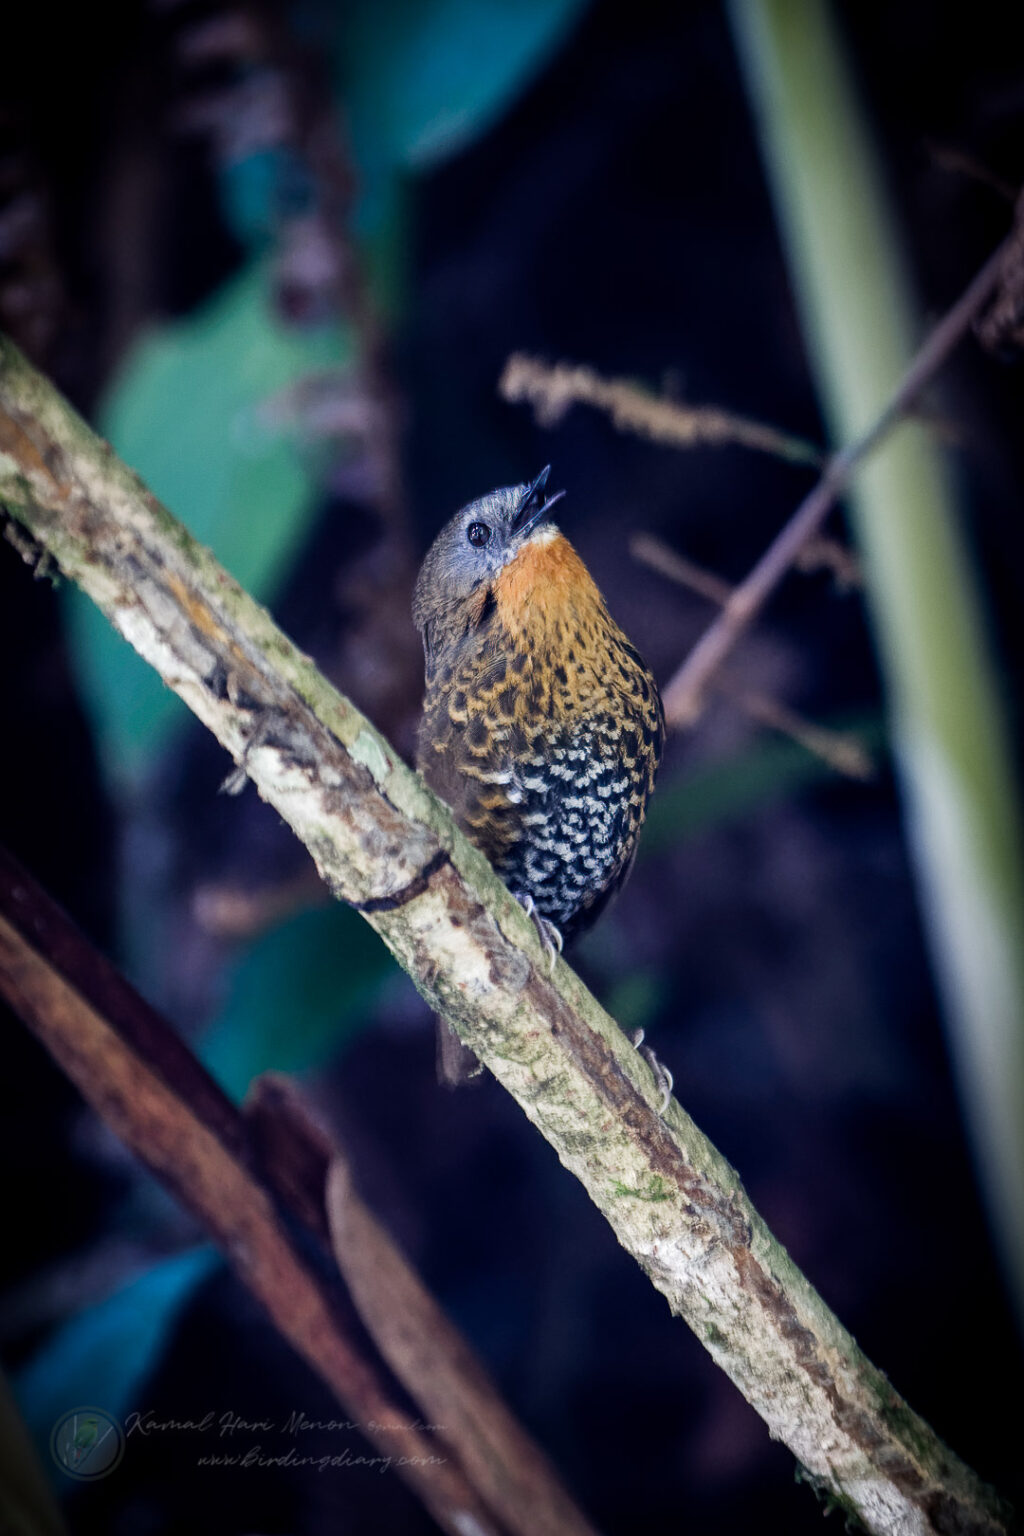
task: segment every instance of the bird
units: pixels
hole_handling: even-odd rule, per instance
[[[657,684],[648,666],[613,619],[584,562],[550,516],[565,492],[547,493],[550,464],[531,482],[501,488],[465,506],[441,529],[422,562],[413,593],[413,618],[425,648],[425,696],[417,734],[416,763],[426,783],[450,806],[458,824],[533,918],[553,964],[558,952],[596,919],[630,872],[665,741],[665,719]],[[480,1072],[476,1057],[440,1019],[437,1070],[441,1082],[454,1087]]]

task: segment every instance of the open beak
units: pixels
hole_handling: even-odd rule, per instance
[[[549,512],[554,505],[565,495],[565,491],[558,491],[545,499],[545,488],[552,468],[548,464],[527,488],[520,506],[512,522],[511,531],[518,535],[527,534],[535,528]]]

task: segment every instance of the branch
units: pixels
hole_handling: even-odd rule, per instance
[[[663,691],[665,714],[680,723],[693,722],[699,715],[708,684],[765,605],[809,540],[818,534],[830,510],[852,480],[855,471],[875,447],[905,415],[972,324],[994,292],[1002,274],[1008,245],[1004,242],[986,262],[957,303],[953,305],[920,348],[888,402],[868,430],[832,458],[824,474],[800,505],[744,581],[733,591],[719,618],[712,623]]]
[[[373,1357],[354,1322],[331,1257],[325,1204],[328,1165],[345,1172],[351,1207],[374,1254],[361,1260],[364,1277],[371,1263],[419,1301],[419,1314],[441,1317],[438,1307],[351,1189],[352,1176],[340,1150],[311,1128],[295,1096],[270,1079],[257,1082],[243,1117],[169,1026],[89,943],[10,855],[0,848],[0,991],[39,1037],[94,1109],[181,1203],[195,1215],[284,1337],[325,1382],[388,1467],[392,1465],[451,1536],[503,1536],[595,1536],[542,1455],[497,1396],[467,1346],[446,1319],[420,1350],[440,1376],[471,1384],[489,1428],[486,1459],[460,1422],[434,1416],[429,1385],[397,1361],[395,1372],[425,1418],[439,1424],[436,1437],[412,1419],[383,1366]]]
[[[270,1073],[259,1080],[246,1102],[247,1120],[262,1141],[263,1161],[283,1199],[302,1213],[319,1238],[332,1249],[358,1313],[383,1356],[428,1421],[443,1428],[443,1435],[490,1506],[502,1512],[509,1529],[531,1536],[594,1536],[565,1494],[544,1457],[511,1414],[465,1342],[359,1196],[348,1161],[312,1119],[288,1078]]]
[[[716,689],[751,719],[790,738],[826,763],[835,771],[861,781],[874,777],[874,765],[870,755],[856,736],[819,725],[767,695],[740,687],[725,673],[720,672],[715,680]],[[630,538],[630,551],[633,558],[722,608],[728,604],[734,590],[723,579],[679,555],[656,536],[638,532]],[[671,730],[691,722],[666,714],[666,722]],[[845,552],[830,547],[827,558],[834,565]]]
[[[816,1479],[874,1532],[1004,1531],[1001,1503],[903,1402],[801,1275],[751,1205],[736,1174],[674,1100],[659,1114],[660,1086],[644,1060],[563,961],[552,975],[531,922],[439,802],[360,713],[327,683],[259,608],[8,344],[0,342],[0,501],[69,579],[76,581],[225,746],[309,849],[332,892],[364,913],[434,1008],[445,1015],[581,1181],[622,1242],[763,1418]]]

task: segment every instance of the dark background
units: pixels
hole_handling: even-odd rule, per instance
[[[553,482],[568,489],[561,525],[585,557],[619,619],[665,683],[710,616],[706,606],[628,558],[628,534],[644,528],[731,580],[742,576],[810,483],[808,471],[735,449],[672,452],[616,433],[604,418],[578,407],[550,433],[498,397],[495,384],[510,351],[577,360],[822,439],[822,428],[726,21],[717,5],[674,6],[590,4],[500,117],[458,155],[409,179],[401,231],[404,294],[387,315],[379,364],[401,450],[401,530],[381,519],[356,470],[325,473],[310,530],[270,593],[281,624],[407,746],[418,684],[415,638],[401,600],[405,537],[415,558],[458,504],[554,462]],[[849,783],[761,734],[722,700],[670,744],[658,797],[671,808],[643,850],[629,889],[575,958],[584,978],[626,1023],[643,1021],[689,1112],[739,1170],[755,1205],[863,1347],[958,1453],[1011,1496],[1020,1493],[1019,1350],[964,1141],[884,737],[873,783]],[[625,1253],[555,1157],[493,1083],[453,1097],[435,1087],[430,1019],[409,984],[386,976],[305,1082],[353,1155],[362,1186],[602,1530],[813,1531],[822,1515],[793,1463]],[[46,216],[28,243],[0,245],[0,301],[19,283],[30,299],[2,321],[89,415],[142,324],[190,315],[247,257],[224,209],[211,140],[174,129],[198,84],[180,62],[191,29],[227,11],[125,5],[21,11],[0,94],[0,210],[28,185]],[[237,803],[215,796],[227,759],[191,724],[156,756],[134,798],[117,793],[101,769],[66,647],[61,598],[0,544],[2,839],[193,1040],[217,1018],[240,945],[196,918],[197,889],[292,890],[294,911],[314,901],[301,852],[251,792]],[[1005,6],[901,4],[840,6],[844,35],[904,234],[923,316],[942,312],[1009,226],[1012,209],[991,179],[1017,187],[1024,176],[1024,59]],[[7,1187],[0,1348],[13,1378],[77,1308],[93,1304],[197,1236],[111,1142],[17,1020],[5,1014],[2,1147]],[[181,1442],[134,1442],[116,1475],[69,1498],[71,1529],[135,1533],[419,1531],[431,1524],[398,1482],[369,1472],[202,1474]],[[928,401],[949,441],[1010,711],[1022,652],[1022,369],[968,340]],[[332,1404],[224,1270],[214,1271],[184,1302],[128,1402],[170,1416],[227,1408],[249,1417],[331,1416]],[[792,577],[741,654],[740,676],[818,719],[880,733],[883,701],[862,599],[818,575]],[[130,953],[117,915],[140,888],[153,921],[151,971]],[[282,7],[272,21],[304,46],[333,37],[330,8]],[[372,624],[353,602],[345,572],[387,569]],[[308,325],[307,295],[281,282],[276,295],[287,324]],[[230,59],[200,83],[214,93],[235,88]],[[717,809],[710,784],[751,783]],[[388,708],[374,709],[387,665]]]

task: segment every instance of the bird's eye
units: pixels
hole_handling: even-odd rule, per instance
[[[489,526],[481,522],[474,522],[467,527],[466,535],[470,544],[477,548],[482,548],[490,541],[492,531]]]

